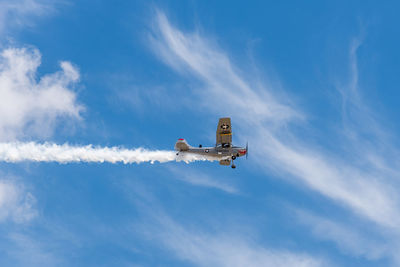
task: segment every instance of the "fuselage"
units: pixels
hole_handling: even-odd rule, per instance
[[[216,146],[218,147],[200,147],[202,148],[191,147],[187,150],[185,152],[198,154],[201,155],[208,155],[219,158],[236,157],[244,156],[246,153],[246,148],[236,146],[228,147]]]
[[[245,147],[233,146],[228,145],[230,144],[222,145],[218,145],[214,147],[193,147],[187,144],[187,142],[183,139],[179,139],[176,145],[175,144],[175,148],[178,152],[181,152],[197,154],[201,155],[214,157],[222,159],[232,158],[233,159],[246,155],[247,151]]]

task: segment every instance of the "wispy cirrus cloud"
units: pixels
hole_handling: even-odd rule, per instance
[[[250,230],[244,230],[241,225],[237,225],[228,217],[225,218],[216,225],[210,218],[203,218],[199,221],[188,218],[183,218],[184,221],[179,221],[180,216],[173,216],[166,213],[161,201],[148,191],[145,186],[136,183],[125,186],[126,194],[136,207],[140,217],[130,226],[132,234],[146,240],[149,244],[153,245],[172,253],[173,258],[199,266],[301,266],[305,267],[314,266],[331,266],[331,263],[322,257],[311,255],[305,252],[271,248],[259,241],[256,234]],[[241,229],[244,231],[237,231]]]
[[[313,257],[305,253],[273,249],[265,248],[253,240],[244,237],[228,231],[215,233],[195,228],[190,229],[176,222],[168,216],[158,212],[157,215],[146,220],[146,224],[139,228],[146,237],[153,241],[159,242],[168,250],[173,252],[178,259],[190,262],[198,266],[305,266],[330,266],[330,264],[319,258]],[[151,221],[152,225],[147,224]]]
[[[358,167],[341,160],[341,155],[335,156],[335,151],[326,152],[321,150],[314,149],[315,144],[304,143],[296,138],[289,128],[271,126],[269,122],[274,122],[279,125],[294,121],[298,118],[302,118],[302,112],[274,97],[267,86],[256,89],[240,75],[224,52],[208,43],[206,39],[197,33],[185,34],[172,26],[164,14],[159,12],[156,18],[156,28],[151,38],[155,51],[165,62],[181,71],[187,71],[204,82],[204,87],[201,94],[208,97],[204,103],[217,112],[225,112],[233,115],[241,120],[244,129],[252,129],[252,139],[259,149],[252,153],[258,153],[257,161],[262,165],[266,163],[282,173],[290,174],[299,179],[313,189],[352,208],[355,212],[385,226],[398,226],[400,221],[400,212],[397,208],[397,196],[394,190],[389,186],[376,180],[371,174]],[[218,106],[212,100],[220,102]],[[361,189],[354,193],[355,188]]]
[[[221,190],[227,193],[234,194],[239,193],[239,190],[233,185],[220,177],[212,177],[202,172],[197,172],[192,170],[186,169],[168,168],[173,177],[184,182],[197,186],[209,188],[213,188]]]
[[[54,242],[51,247],[50,245],[39,238],[34,238],[29,235],[22,232],[18,233],[9,231],[6,235],[1,238],[0,246],[1,250],[0,256],[1,254],[0,264],[7,266],[13,265],[22,266],[63,266],[64,260],[60,255],[54,255],[55,246]]]
[[[36,200],[34,196],[29,192],[25,190],[22,184],[19,184],[11,179],[2,179],[0,182],[0,222],[2,222],[10,220],[16,223],[21,223],[28,222],[32,219],[37,215],[37,211],[34,207]]]
[[[324,149],[311,141],[305,141],[292,130],[293,125],[302,127],[308,131],[312,131],[312,125],[301,123],[306,120],[306,115],[289,100],[280,98],[270,86],[251,82],[246,71],[235,66],[230,58],[214,43],[197,32],[186,33],[173,26],[162,12],[156,11],[153,31],[149,37],[154,51],[166,64],[186,76],[193,77],[204,84],[194,93],[201,97],[199,102],[203,104],[207,110],[215,114],[229,114],[242,122],[238,126],[257,146],[257,150],[253,150],[254,160],[269,173],[273,171],[280,176],[293,178],[309,188],[328,198],[361,218],[385,231],[400,233],[400,202],[397,190],[399,174],[397,170],[398,163],[391,155],[398,154],[396,149],[379,136],[375,135],[368,139],[357,140],[356,134],[362,135],[361,131],[369,130],[368,125],[355,125],[349,120],[342,131],[344,137],[336,150]],[[348,102],[356,103],[359,109],[362,102],[355,90],[358,86],[358,78],[356,54],[358,44],[354,43],[350,50],[351,81],[342,89]],[[381,126],[366,113],[358,113],[367,124],[372,121],[375,133],[385,132]],[[351,135],[345,135],[350,125],[354,125]],[[381,146],[382,142],[388,146]]]
[[[359,227],[364,224],[358,221],[357,223],[350,223],[344,219],[338,220],[334,218],[327,218],[326,216],[322,216],[303,210],[295,209],[293,213],[294,213],[297,221],[307,226],[314,237],[327,242],[333,242],[345,254],[361,257],[371,260],[375,260],[392,256],[390,254],[397,250],[397,246],[393,246],[393,242],[388,242],[388,240],[393,241],[387,236],[377,235],[375,229],[372,230],[370,225],[366,230],[365,227]]]
[[[0,2],[0,35],[6,31],[11,28],[24,26],[32,24],[32,18],[36,16],[42,16],[50,13],[53,9],[54,2],[58,2],[59,1],[37,0],[4,0]]]
[[[207,99],[207,108],[211,108],[211,110],[220,112],[221,103],[229,102],[229,105],[224,105],[224,112],[237,114],[237,110],[246,110],[246,113],[257,115],[257,117],[247,117],[252,122],[264,122],[275,123],[281,125],[289,121],[302,118],[303,114],[292,107],[289,101],[278,100],[271,90],[263,90],[266,88],[254,87],[245,81],[238,73],[238,69],[231,62],[228,56],[219,50],[219,48],[209,40],[196,33],[184,33],[171,25],[165,15],[157,11],[154,30],[149,36],[151,44],[155,53],[166,63],[183,74],[193,74],[205,82],[206,86],[200,91],[196,93]]]

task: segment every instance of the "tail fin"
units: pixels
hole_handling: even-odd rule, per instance
[[[175,145],[175,150],[180,151],[185,151],[189,150],[190,147],[188,143],[184,139],[180,138],[180,140],[179,138]]]

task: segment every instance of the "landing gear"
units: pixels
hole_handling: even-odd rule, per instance
[[[236,167],[235,163],[234,165],[234,161],[236,158],[236,156],[232,156],[231,159],[232,157],[232,166],[231,164],[232,169],[235,169]]]
[[[232,158],[232,167],[231,165],[232,169],[235,169],[236,167],[235,163],[233,163],[233,162],[236,158],[235,154],[234,156],[233,154],[231,158]]]

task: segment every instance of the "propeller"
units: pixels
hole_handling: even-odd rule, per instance
[[[246,160],[248,157],[248,142],[246,142]]]

